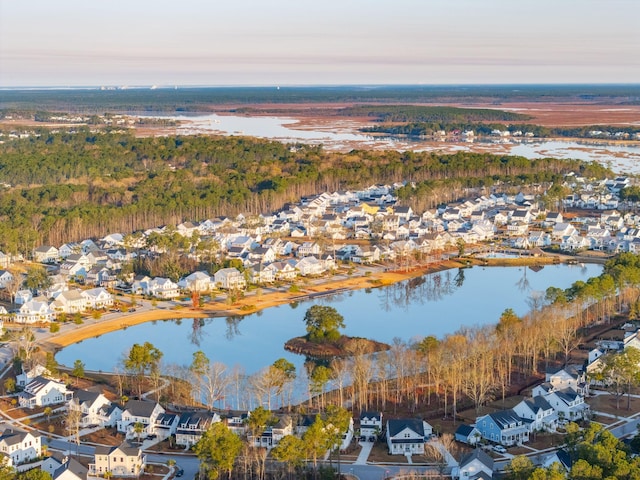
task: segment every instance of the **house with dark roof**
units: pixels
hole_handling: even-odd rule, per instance
[[[95,447],[94,462],[89,464],[89,476],[101,476],[109,475],[117,477],[139,477],[143,471],[146,463],[146,456],[142,455],[142,451],[139,447],[134,447],[126,443],[119,446],[109,446],[99,445]]]
[[[426,441],[432,435],[433,431],[432,427],[425,421],[418,419],[393,419],[387,420],[386,429],[386,435],[389,452],[391,454],[409,455],[414,454],[423,454]]]
[[[558,416],[556,412],[549,402],[543,396],[536,396],[531,399],[524,399],[512,409],[522,418],[532,420],[531,427],[532,431],[545,431],[552,432],[556,431],[558,423]]]
[[[543,458],[542,465],[545,468],[549,468],[555,463],[559,464],[567,474],[572,469],[573,463],[571,457],[567,451],[563,449],[558,449],[547,456]]]
[[[55,451],[54,454],[47,457],[45,459],[41,464],[41,470],[48,472],[51,476],[52,480],[87,480],[88,469],[77,461],[65,455],[58,454]]]
[[[480,432],[483,438],[490,441],[506,446],[510,446],[523,443],[528,441],[532,422],[533,421],[521,418],[513,409],[508,409],[488,414],[477,418],[476,421],[476,427]]]
[[[454,436],[456,441],[470,445],[474,445],[478,443],[482,436],[479,430],[474,426],[463,424],[456,429]]]
[[[462,457],[458,466],[452,473],[452,477],[461,479],[470,480],[480,479],[484,480],[491,479],[493,475],[494,460],[480,448],[477,448]]]
[[[68,409],[80,411],[82,415],[80,423],[82,427],[86,427],[90,425],[104,425],[104,420],[101,414],[103,408],[110,405],[111,403],[102,393],[85,390],[80,390],[75,392],[73,397],[68,404]]]
[[[375,412],[365,411],[360,414],[360,435],[366,437],[373,436],[377,435],[381,433],[383,428],[383,416],[381,412]]]
[[[178,415],[169,413],[161,413],[156,420],[154,430],[156,436],[161,440],[168,438],[170,436],[175,434],[178,425],[179,417]]]
[[[160,415],[166,412],[157,402],[152,402],[137,400],[129,400],[123,409],[121,418],[117,423],[117,431],[125,433],[127,438],[134,438],[139,435],[134,430],[135,424],[140,423],[144,428],[140,435],[152,435],[156,434],[155,428],[156,426],[156,421]]]
[[[199,441],[205,431],[214,423],[221,421],[220,417],[217,413],[196,411],[197,412],[186,412],[181,414],[178,422],[175,434],[176,438],[176,444],[190,447]]]
[[[273,425],[269,425],[265,427],[260,436],[250,437],[250,440],[254,446],[270,449],[276,446],[284,436],[293,434],[293,423],[291,417],[287,416],[277,416],[277,422]]]

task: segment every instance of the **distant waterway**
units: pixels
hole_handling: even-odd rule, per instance
[[[151,342],[163,352],[163,363],[190,365],[194,351],[201,350],[213,361],[221,362],[230,367],[237,365],[249,375],[283,357],[294,363],[299,371],[303,368],[304,358],[284,350],[284,343],[291,338],[305,333],[303,318],[307,309],[313,304],[332,305],[344,316],[346,327],[343,333],[390,343],[396,338],[407,341],[433,335],[439,338],[465,327],[495,324],[505,308],[511,308],[521,316],[529,310],[529,301],[533,296],[542,294],[550,286],[566,288],[576,281],[600,275],[602,265],[586,264],[582,265],[549,265],[536,272],[527,267],[480,267],[451,270],[426,275],[385,287],[344,292],[337,295],[268,309],[248,316],[231,318],[187,319],[149,322],[80,342],[60,351],[56,358],[61,364],[72,365],[77,358],[83,361],[87,369],[110,371],[117,366],[123,354],[135,343]]]
[[[554,139],[550,140],[520,137],[502,138],[477,138],[466,141],[436,140],[428,138],[370,135],[358,131],[364,124],[347,119],[335,119],[316,125],[301,125],[297,119],[287,117],[226,115],[208,114],[210,115],[187,115],[164,117],[179,121],[180,125],[176,131],[179,135],[212,134],[246,136],[275,140],[287,143],[323,144],[324,149],[346,151],[357,148],[422,151],[439,151],[445,153],[453,153],[459,151],[469,151],[521,156],[532,159],[548,157],[555,158],[568,158],[598,162],[620,173],[629,173],[640,174],[640,142],[617,143],[598,140],[583,141]]]

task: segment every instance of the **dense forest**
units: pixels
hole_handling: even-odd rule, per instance
[[[373,117],[382,122],[407,122],[434,123],[438,122],[442,124],[475,122],[518,121],[529,120],[530,116],[500,110],[490,109],[457,108],[455,107],[433,106],[397,105],[395,106],[360,106],[341,109],[340,114],[347,116],[360,116]]]
[[[222,215],[265,213],[280,208],[286,203],[319,192],[361,188],[376,183],[410,182],[418,188],[403,191],[403,202],[418,207],[432,206],[460,198],[471,188],[489,187],[497,183],[519,185],[555,181],[568,171],[579,171],[587,175],[603,176],[608,173],[602,166],[571,160],[535,159],[474,153],[441,154],[437,153],[353,151],[344,154],[324,152],[320,146],[286,145],[276,142],[239,137],[218,137],[198,136],[137,138],[128,133],[92,133],[87,127],[73,131],[51,132],[43,129],[28,138],[6,140],[0,146],[0,183],[4,184],[0,199],[0,249],[11,252],[29,252],[35,246],[43,243],[60,244],[115,232],[125,233],[167,224],[175,225],[186,220],[198,221]]]
[[[640,85],[460,85],[354,86],[312,87],[293,86],[271,87],[190,87],[111,89],[90,88],[71,90],[44,89],[40,90],[0,90],[0,108],[95,113],[114,112],[165,112],[188,111],[192,112],[220,110],[221,105],[241,105],[303,103],[309,104],[334,103],[385,103],[389,104],[410,103],[434,103],[449,104],[461,102],[467,104],[488,102],[498,105],[503,102],[524,101],[528,102],[575,101],[598,103],[638,104],[640,100]]]

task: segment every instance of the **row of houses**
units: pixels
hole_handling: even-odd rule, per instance
[[[89,239],[56,247],[49,245],[40,246],[33,251],[33,259],[43,262],[61,262],[59,276],[80,280],[94,286],[112,287],[118,283],[117,275],[123,263],[141,255],[161,255],[166,250],[147,239],[163,235],[179,235],[197,240],[183,253],[201,261],[206,252],[196,248],[197,241],[206,240],[216,247],[207,253],[218,261],[236,259],[242,263],[242,272],[224,269],[214,274],[212,280],[186,278],[174,283],[164,278],[138,280],[134,291],[163,298],[176,298],[180,289],[206,291],[214,288],[243,289],[247,282],[266,283],[292,279],[299,275],[318,275],[334,268],[336,260],[368,263],[418,252],[428,254],[458,244],[491,241],[499,231],[510,237],[513,247],[526,248],[557,246],[563,250],[591,249],[621,251],[640,250],[639,230],[630,228],[631,220],[614,212],[605,214],[599,222],[581,223],[579,218],[567,223],[560,213],[541,209],[534,195],[519,194],[514,196],[494,193],[419,213],[406,206],[398,205],[393,192],[399,185],[374,185],[364,190],[326,193],[303,198],[297,204],[288,204],[279,212],[251,217],[240,215],[232,219],[224,217],[198,222],[184,222],[176,227],[160,227],[130,235],[115,233],[96,241]],[[626,177],[590,182],[576,175],[568,175],[565,184],[575,192],[586,191],[582,195],[612,196],[613,200],[605,204],[607,209],[618,207],[614,201],[622,188],[631,184]],[[347,242],[351,238],[372,240],[372,247],[363,247]],[[296,243],[295,238],[317,237],[325,240]],[[570,205],[568,196],[563,203]],[[285,236],[294,240],[281,240]]]
[[[559,426],[569,421],[577,421],[588,417],[590,410],[584,398],[588,393],[588,385],[585,372],[573,366],[569,366],[556,371],[547,373],[545,382],[533,388],[531,398],[523,400],[511,409],[493,412],[477,417],[474,425],[461,425],[455,433],[456,440],[473,445],[483,440],[506,446],[519,445],[528,442],[531,435],[537,431],[555,432]]]
[[[101,287],[85,290],[78,289],[57,291],[53,293],[53,297],[48,298],[44,295],[34,296],[30,290],[20,290],[16,296],[16,304],[20,306],[13,312],[12,320],[18,323],[31,324],[35,323],[50,322],[57,318],[60,314],[72,314],[85,312],[91,310],[96,310],[110,308],[114,303],[113,295]],[[3,306],[0,314],[9,314]]]

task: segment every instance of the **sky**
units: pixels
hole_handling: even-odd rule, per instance
[[[179,0],[0,0],[0,87],[41,86],[205,85],[210,86],[272,85],[425,84],[640,83],[640,0]]]

